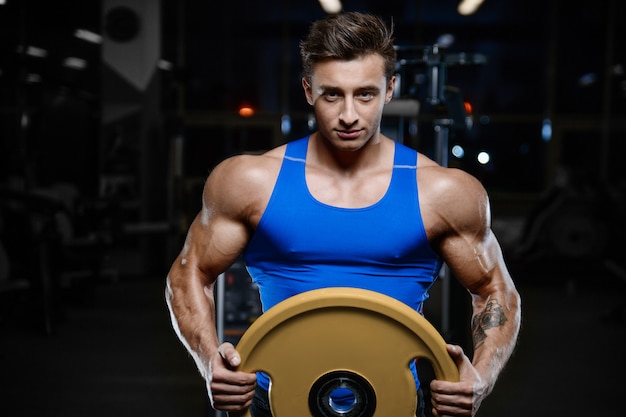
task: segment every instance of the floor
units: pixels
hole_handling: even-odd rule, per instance
[[[189,358],[172,331],[163,296],[163,276],[151,278],[121,278],[67,291],[64,306],[53,335],[47,336],[40,331],[37,315],[33,314],[27,294],[3,295],[0,306],[0,415],[10,417],[48,416],[53,417],[199,417],[212,415],[206,400],[203,383]],[[605,268],[598,268],[594,275],[588,277],[594,286],[582,287],[582,280],[560,276],[556,273],[520,274],[518,284],[523,300],[523,325],[518,347],[492,395],[484,402],[478,417],[570,416],[623,416],[622,404],[626,386],[624,353],[626,284]]]

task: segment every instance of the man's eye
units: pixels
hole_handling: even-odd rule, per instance
[[[328,92],[324,93],[325,100],[333,101],[337,99],[338,99],[339,95],[337,93],[333,92]]]
[[[374,98],[374,94],[370,92],[363,92],[359,94],[359,98],[363,100],[370,100]]]

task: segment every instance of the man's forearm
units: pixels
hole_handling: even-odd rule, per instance
[[[484,301],[474,300],[474,314],[472,318],[472,336],[474,348],[473,364],[481,374],[488,386],[488,391],[490,392],[500,373],[512,354],[517,341],[520,323],[520,302],[518,293],[514,290],[505,294],[492,294]]]
[[[219,344],[215,326],[215,314],[214,303],[210,289],[206,288],[198,291],[189,292],[180,288],[172,287],[171,279],[167,278],[166,299],[173,328],[178,337],[193,358],[201,374],[205,378],[209,359],[213,352]]]

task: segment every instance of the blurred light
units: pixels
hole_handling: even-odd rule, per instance
[[[597,75],[594,73],[587,73],[589,74],[585,74],[579,78],[578,82],[579,86],[584,87],[586,87],[596,83],[597,81]]]
[[[472,114],[472,106],[470,102],[465,101],[463,104],[464,104],[464,108],[467,115],[468,113],[468,115]]]
[[[30,124],[30,119],[28,114],[27,113],[23,113],[21,117],[21,121],[20,121],[22,129],[23,128],[25,128],[29,126]]]
[[[484,0],[461,0],[461,1],[457,8],[458,13],[465,16],[470,15],[476,12],[478,8],[482,5],[483,1]]]
[[[451,150],[452,155],[460,159],[464,157],[465,153],[465,152],[462,146],[458,145],[454,145]]]
[[[26,83],[31,84],[37,84],[41,83],[42,79],[40,74],[32,73],[28,73],[30,74],[27,74],[25,79]]]
[[[408,132],[411,137],[416,137],[418,134],[418,125],[417,121],[413,120],[411,120],[410,122],[409,120]]]
[[[283,135],[288,136],[291,131],[291,120],[289,115],[283,115],[281,118],[281,130],[283,134]]]
[[[249,117],[254,116],[255,112],[254,108],[251,105],[244,103],[239,106],[238,113],[241,117]]]
[[[48,53],[48,51],[42,48],[37,47],[33,46],[28,46],[25,51],[26,55],[39,58],[43,58],[47,57]],[[20,48],[18,48],[18,52],[19,51],[23,50]]]
[[[5,5],[6,4],[6,0],[0,0],[0,5]]]
[[[63,66],[74,69],[81,70],[85,69],[87,66],[87,62],[83,59],[75,57],[66,57],[63,63]]]
[[[158,61],[157,66],[160,69],[166,71],[171,71],[174,67],[173,63],[169,61],[162,59]]]
[[[315,130],[317,125],[316,120],[314,114],[308,114],[307,119],[307,126],[311,131]]]
[[[519,146],[519,150],[520,154],[525,155],[529,154],[530,150],[530,145],[529,147],[528,143],[524,143]]]
[[[340,0],[318,0],[322,8],[326,13],[331,14],[336,14],[341,12],[343,8],[342,4]]]
[[[619,76],[624,75],[624,66],[621,64],[616,64],[612,66],[612,71],[613,75],[617,75]]]
[[[479,118],[481,124],[486,125],[490,123],[490,119],[489,116],[484,115]]]
[[[477,160],[480,164],[485,165],[489,163],[490,161],[490,156],[488,152],[482,151],[480,152],[479,152],[477,156]]]
[[[542,127],[542,133],[541,131],[543,141],[547,142],[551,140],[552,136],[552,129],[551,120],[547,118],[543,120]]]
[[[88,30],[84,29],[77,29],[74,34],[74,36],[85,41],[96,44],[101,44],[102,42],[102,36],[98,34]]]
[[[442,48],[449,48],[455,42],[455,38],[453,34],[445,33],[447,34],[443,34],[438,37],[437,44]]]

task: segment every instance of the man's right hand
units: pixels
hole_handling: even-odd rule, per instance
[[[256,381],[256,374],[237,371],[236,369],[241,362],[241,358],[233,345],[229,342],[221,344],[210,359],[206,381],[208,394],[213,408],[217,410],[228,411],[239,411],[244,410],[249,407],[254,396]]]

